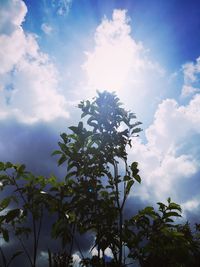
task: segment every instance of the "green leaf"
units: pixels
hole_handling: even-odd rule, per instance
[[[73,172],[68,173],[65,178],[66,179],[70,178],[71,177],[76,175],[78,173],[75,171],[71,171]]]
[[[65,155],[62,155],[58,161],[58,166],[62,165],[67,159]]]
[[[168,209],[169,209],[173,210],[171,209],[178,210],[181,212],[182,211],[180,205],[179,205],[175,203],[171,202],[168,207]]]
[[[166,223],[170,222],[174,222],[174,220],[169,218],[166,218],[165,222],[168,222]]]
[[[67,172],[68,171],[73,168],[76,167],[77,167],[77,162],[71,161],[73,162],[69,162],[68,160]]]
[[[51,155],[53,155],[51,156],[61,154],[63,153],[59,150],[55,150]]]
[[[128,195],[132,186],[133,186],[134,182],[134,180],[129,180],[126,187],[126,194]]]
[[[5,217],[6,217],[6,221],[7,223],[14,220],[14,219],[20,215],[20,209],[15,209],[8,211],[8,212]]]
[[[143,130],[140,128],[135,128],[133,129],[131,134],[133,134],[141,132]]]
[[[3,162],[0,162],[0,171],[3,171],[5,167]]]
[[[179,232],[175,231],[171,231],[171,234],[175,237],[184,237],[184,233]]]
[[[11,200],[11,197],[7,197],[3,199],[0,204],[0,211],[1,211],[8,207],[9,204]]]
[[[133,124],[131,124],[132,129],[133,128],[137,126],[142,124],[142,122],[138,121]],[[133,117],[136,118],[136,116]]]
[[[66,153],[68,148],[67,149],[67,145],[61,142],[58,142],[58,144],[62,151]]]
[[[166,217],[173,217],[171,216],[178,217],[182,217],[179,213],[175,212],[168,212],[166,213],[165,213],[163,217],[165,218]]]
[[[171,203],[171,199],[170,196],[167,200],[168,203]]]
[[[12,180],[8,175],[4,174],[0,174],[0,180],[2,183],[2,185],[0,187],[2,187],[4,185],[13,184],[13,181]]]
[[[97,123],[93,122],[97,120],[94,118],[96,117],[92,116],[87,120],[87,124],[90,126],[95,128],[96,130],[97,126],[98,128]]]
[[[67,134],[65,133],[63,133],[60,135],[63,140],[65,144],[67,143],[69,139]]]
[[[69,129],[74,133],[78,135],[79,133],[80,135],[80,128],[74,126],[70,126]]]
[[[154,208],[150,206],[149,206],[145,207],[145,209],[143,211],[144,213],[150,215],[155,214]]]
[[[8,169],[13,167],[13,164],[10,162],[6,162],[4,166],[6,166],[3,168]]]
[[[158,202],[156,203],[159,205],[159,209],[162,210],[163,210],[167,207],[164,203]]]
[[[84,118],[88,113],[87,112],[83,112],[81,116],[81,118]]]
[[[141,177],[139,175],[135,175],[134,178],[138,183],[141,183]]]
[[[109,192],[107,191],[101,191],[100,193],[103,198],[104,196],[104,198],[109,196]]]
[[[18,173],[22,174],[24,171],[26,167],[24,164],[20,164],[22,165],[18,165],[16,169]]]
[[[138,163],[137,162],[133,162],[130,167],[132,172],[132,175],[133,177],[138,174],[139,170],[138,167],[137,169]]]
[[[128,181],[132,179],[130,176],[126,175],[125,175],[123,179],[124,181]]]
[[[79,132],[80,131],[82,131],[83,127],[83,122],[81,120],[78,125]]]
[[[48,180],[48,182],[50,185],[55,187],[57,184],[57,180],[56,176],[52,175]]]

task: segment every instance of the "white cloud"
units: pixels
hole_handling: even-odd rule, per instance
[[[104,252],[107,257],[113,258],[113,254],[110,248],[106,248]],[[98,255],[98,251],[96,247],[94,247],[91,252],[92,256],[97,256]],[[100,252],[100,257],[103,257],[103,254],[101,249]]]
[[[96,247],[94,247],[91,251],[91,255],[93,256],[97,256],[98,255],[98,251]],[[102,259],[103,255],[102,250],[100,250],[100,256]]]
[[[170,196],[177,201],[182,201],[179,198],[177,183],[181,183],[182,179],[189,179],[200,170],[200,166],[198,160],[192,152],[192,150],[182,152],[181,148],[187,143],[193,133],[200,134],[200,95],[196,95],[186,106],[180,106],[174,99],[166,99],[160,104],[155,114],[153,123],[148,128],[145,132],[147,143],[143,145],[140,140],[134,140],[133,148],[131,151],[131,157],[138,161],[140,168],[143,181],[141,186],[137,188],[137,190],[132,193],[138,195],[144,199],[163,200]],[[188,196],[189,199],[192,196]]]
[[[82,66],[82,67],[86,74],[88,91],[89,90],[93,92],[98,89],[103,90],[116,91],[121,99],[126,102],[139,106],[138,102],[145,97],[151,92],[152,102],[154,101],[154,97],[156,97],[155,90],[160,90],[160,88],[158,89],[160,83],[159,79],[164,78],[164,70],[155,62],[150,61],[147,56],[147,52],[141,43],[134,40],[131,34],[131,29],[130,20],[126,13],[126,10],[113,10],[112,19],[110,20],[105,16],[100,24],[96,29],[94,37],[95,45],[93,51],[86,51],[86,60]],[[137,94],[137,99],[133,97]]]
[[[182,204],[182,207],[184,211],[190,211],[190,212],[195,210],[199,210],[198,209],[200,205],[200,200],[196,199],[191,199],[193,200],[186,201],[186,202]]]
[[[81,258],[80,257],[78,254],[74,254],[72,255],[73,259],[73,266],[75,267],[79,267],[80,265]]]
[[[187,97],[196,93],[199,93],[200,91],[195,85],[198,84],[198,88],[200,86],[199,82],[200,72],[200,57],[198,57],[195,63],[193,62],[191,62],[184,64],[182,68],[184,77],[184,84],[183,84],[181,96],[183,97]]]
[[[112,91],[116,91],[121,100],[136,111],[143,112],[151,113],[151,105],[158,100],[163,98],[162,93],[169,89],[168,86],[173,86],[173,77],[168,77],[163,69],[155,62],[149,60],[148,55],[143,45],[132,37],[130,19],[128,18],[125,10],[113,10],[112,20],[104,17],[101,23],[96,29],[94,38],[95,44],[94,49],[86,53],[86,60],[82,67],[85,71],[87,75],[88,88],[87,95],[89,90],[93,92],[97,89],[104,89]],[[185,150],[183,153],[180,148],[188,142],[188,136],[192,133],[200,133],[200,98],[196,95],[187,106],[180,106],[175,99],[166,99],[160,103],[155,114],[153,123],[148,128],[145,132],[147,142],[143,145],[140,140],[134,141],[133,151],[131,149],[132,159],[138,161],[143,179],[142,185],[137,187],[133,194],[138,195],[144,199],[159,200],[163,200],[170,196],[178,198],[176,185],[183,179],[190,179],[199,169],[199,165],[191,151]],[[195,66],[191,63],[184,67],[185,85],[190,81],[194,82],[196,77],[194,73],[200,70],[200,66]]]
[[[0,56],[1,60],[0,69],[0,74],[4,74],[10,71],[11,71],[15,64],[17,64],[19,61],[27,51],[26,50],[26,37],[21,27],[18,27],[18,28],[8,35],[9,34],[1,34],[0,37]]]
[[[173,150],[177,143],[179,143],[184,139],[188,137],[191,131],[195,132],[200,133],[200,95],[196,94],[193,98],[186,106],[182,106],[177,103],[174,99],[166,99],[159,105],[154,117],[154,121],[152,125],[146,130],[146,135],[150,146],[159,148],[165,153],[171,149]]]
[[[110,248],[106,248],[105,253],[106,256],[112,258],[114,257],[111,249]]]
[[[187,82],[193,82],[196,80],[195,73],[196,75],[196,70],[195,63],[194,65],[191,61],[190,63],[187,63],[183,65],[184,81]]]
[[[188,213],[192,213],[194,216],[194,214],[198,216],[199,214],[200,204],[200,200],[199,196],[195,197],[191,197],[193,198],[181,204],[182,210],[182,215],[184,219],[187,219],[187,215]]]
[[[69,115],[66,111],[66,99],[58,92],[59,76],[55,67],[46,54],[41,51],[37,42],[37,37],[33,34],[25,33],[21,25],[24,19],[27,9],[23,1],[19,0],[9,0],[6,5],[2,5],[1,11],[2,19],[4,22],[4,28],[10,28],[10,32],[4,33],[2,27],[0,37],[0,55],[1,59],[0,72],[0,118],[4,118],[8,116],[15,116],[20,120],[27,123],[32,123],[41,120],[49,121],[61,116],[67,117]]]
[[[0,118],[5,118],[9,116],[14,116],[27,123],[32,123],[41,120],[49,121],[60,116],[68,116],[65,99],[58,90],[59,82],[59,76],[55,67],[47,55],[41,51],[35,35],[24,32],[22,25],[27,9],[22,0],[9,0],[7,5],[0,8],[0,31]],[[144,102],[148,110],[150,105],[160,93],[160,87],[163,91],[164,83],[162,79],[165,71],[157,64],[149,60],[144,46],[132,38],[130,22],[125,10],[114,10],[111,20],[104,18],[96,30],[94,39],[95,43],[94,50],[86,53],[86,60],[83,67],[87,75],[87,81],[81,83],[88,89],[87,94],[91,90],[102,89],[115,90],[125,103],[132,107],[141,106]],[[200,95],[196,94],[187,106],[181,106],[173,99],[166,99],[159,105],[154,117],[154,121],[145,132],[147,143],[143,144],[138,140],[134,142],[133,150],[131,152],[133,159],[139,161],[143,183],[136,191],[141,197],[146,199],[155,198],[159,200],[178,195],[174,183],[192,177],[199,169],[196,159],[189,152],[179,153],[179,149],[187,140],[191,133],[200,133]],[[197,87],[193,86],[198,80],[198,76],[200,72],[200,58],[194,63],[189,63],[183,66],[184,76],[184,86],[183,95],[197,92]],[[77,94],[85,94],[84,89]],[[72,2],[62,1],[67,4]]]
[[[171,152],[161,157],[157,154],[157,148],[154,150],[147,145],[135,142],[132,157],[134,157],[134,160],[138,161],[139,163],[140,174],[142,178],[142,183],[138,188],[137,186],[137,191],[133,190],[132,194],[136,195],[145,200],[160,201],[164,200],[170,196],[177,201],[181,201],[178,198],[178,189],[176,186],[178,181],[180,184],[182,179],[187,179],[196,173],[198,169],[198,165],[196,161],[190,155],[184,154],[177,156]]]
[[[0,32],[8,32],[17,29],[19,25],[21,25],[27,12],[27,8],[24,2],[19,0],[11,0],[13,1],[7,0],[9,1],[3,1],[1,2],[0,17]]]
[[[53,29],[49,24],[45,23],[44,22],[41,26],[42,31],[46,34],[49,35],[52,33]]]
[[[184,85],[183,84],[181,95],[183,97],[191,96],[192,95],[199,92],[200,91],[199,88],[196,88],[192,86]]]

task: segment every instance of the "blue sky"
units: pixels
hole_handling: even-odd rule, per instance
[[[136,40],[144,42],[158,60],[163,61],[163,64],[169,64],[169,67],[175,68],[189,60],[194,59],[199,55],[199,42],[197,36],[200,32],[199,27],[199,6],[198,1],[177,1],[173,0],[169,1],[163,1],[153,0],[149,5],[149,1],[128,0],[124,1],[118,0],[104,1],[39,1],[33,4],[33,1],[25,1],[29,11],[24,24],[24,29],[41,34],[41,24],[47,22],[53,25],[55,31],[54,36],[51,41],[55,45],[55,42],[65,42],[66,38],[70,37],[68,45],[74,42],[77,35],[82,37],[83,39],[80,45],[84,48],[91,44],[92,40],[88,40],[87,35],[93,33],[105,14],[110,18],[114,9],[124,9],[128,10],[128,14],[132,20],[129,24],[134,28],[133,33]],[[41,47],[45,47],[50,52],[54,47],[47,45],[44,37]],[[66,11],[62,11],[64,16],[58,16],[59,10],[63,9],[68,6]],[[167,48],[164,52],[160,47]],[[196,42],[190,41],[196,39]]]
[[[199,146],[200,126],[200,1],[118,0],[43,0],[39,1],[27,0],[2,0],[0,4],[0,147],[0,160],[10,160],[14,162],[25,162],[30,170],[44,174],[55,173],[62,176],[62,170],[56,170],[56,161],[49,156],[56,146],[60,133],[69,126],[78,122],[80,114],[76,107],[79,101],[95,96],[97,90],[105,90],[116,91],[126,108],[136,112],[138,119],[143,122],[143,132],[140,138],[133,140],[134,146],[129,152],[130,160],[138,160],[143,183],[131,193],[138,201],[156,203],[156,201],[163,201],[169,196],[182,205],[185,218],[197,216],[200,209],[200,162],[200,151]]]

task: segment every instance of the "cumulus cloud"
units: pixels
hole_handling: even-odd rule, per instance
[[[183,97],[187,97],[195,94],[200,92],[199,86],[200,86],[199,82],[200,72],[200,57],[198,57],[195,63],[193,62],[191,62],[184,64],[182,68],[184,77],[184,84],[183,84],[181,96]]]
[[[148,54],[142,43],[137,41],[132,37],[130,19],[127,15],[126,10],[121,10],[117,9],[113,11],[111,19],[104,17],[100,24],[96,29],[94,36],[95,45],[93,51],[86,51],[86,59],[82,67],[86,74],[88,83],[87,86],[94,92],[95,89],[104,90],[116,91],[120,97],[128,103],[132,102],[132,105],[137,105],[141,98],[146,97],[151,91],[153,103],[155,94],[155,90],[158,90],[159,79],[163,79],[165,71],[155,62],[148,59]],[[136,95],[137,93],[137,100],[133,97],[129,97]]]
[[[184,85],[182,88],[181,96],[183,97],[187,97],[199,92],[199,88],[196,88],[188,85]]]
[[[133,148],[131,151],[132,156],[140,163],[141,174],[143,178],[143,185],[138,190],[138,195],[144,199],[159,200],[164,199],[170,196],[174,197],[177,201],[182,201],[179,197],[179,186],[184,179],[192,179],[193,176],[199,172],[200,166],[196,157],[191,148],[187,149],[185,145],[188,143],[188,138],[196,133],[199,139],[200,129],[200,95],[196,95],[186,106],[181,106],[173,99],[166,99],[159,105],[154,117],[153,123],[149,126],[145,132],[146,140],[147,140],[146,144],[142,144],[141,140],[135,140]],[[190,194],[186,197],[190,199]],[[191,183],[189,180],[187,184]]]
[[[26,52],[26,43],[25,36],[21,27],[21,25],[27,12],[27,8],[23,1],[16,1],[7,1],[1,3],[0,14],[0,57],[1,59],[0,74],[4,74],[12,69],[13,67],[20,59]]]
[[[0,119],[10,116],[15,116],[20,120],[27,123],[33,123],[39,120],[49,121],[59,117],[66,117],[69,115],[66,111],[66,100],[61,94],[58,89],[59,81],[59,76],[55,67],[48,57],[48,55],[42,52],[37,42],[37,37],[33,34],[25,32],[22,27],[22,23],[25,17],[27,10],[27,8],[22,0],[10,0],[5,3],[7,4],[2,4],[0,11],[1,19],[4,23],[1,29],[0,40],[0,55],[1,59],[0,74]],[[6,28],[11,30],[6,32]]]
[[[9,1],[11,0],[7,1],[1,1],[0,18],[0,33],[4,33],[5,34],[13,31],[18,29],[18,27],[24,20],[25,16],[27,12],[27,8],[24,2],[22,1],[17,0]]]
[[[146,130],[146,135],[150,145],[158,148],[165,153],[171,149],[173,150],[175,145],[179,141],[187,137],[191,129],[199,133],[200,133],[200,128],[198,123],[200,122],[200,105],[199,107],[200,99],[200,95],[196,95],[189,103],[188,105],[184,106],[179,105],[176,100],[172,99],[166,99],[159,105],[157,110],[154,116],[154,121],[152,125]]]
[[[173,87],[173,83],[169,83],[170,78],[162,67],[148,58],[148,53],[143,44],[137,41],[133,38],[130,19],[127,15],[126,10],[114,10],[111,19],[104,17],[100,24],[96,29],[94,37],[95,44],[93,50],[86,52],[86,60],[82,66],[87,76],[88,87],[88,91],[97,89],[104,90],[116,91],[122,101],[126,103],[126,106],[131,107],[137,114],[141,114],[145,117],[152,113],[151,107],[154,103],[157,107],[152,124],[145,130],[146,143],[142,143],[140,139],[134,140],[134,144],[133,148],[130,152],[132,159],[139,161],[143,182],[141,186],[138,186],[137,190],[132,192],[134,196],[140,197],[143,200],[150,200],[154,202],[157,200],[163,200],[170,196],[174,197],[175,200],[180,201],[178,191],[182,181],[188,181],[200,170],[198,160],[193,153],[192,148],[187,149],[188,137],[191,135],[200,134],[200,98],[197,93],[187,105],[181,105],[174,99],[165,99],[161,92],[167,92],[169,85]],[[184,77],[185,90],[184,94],[187,95],[191,91],[198,91],[198,86],[194,86],[197,80],[196,76],[200,69],[200,59],[195,64],[189,63],[183,67]],[[187,195],[188,200],[191,197]]]

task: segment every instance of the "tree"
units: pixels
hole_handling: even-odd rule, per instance
[[[195,253],[199,254],[199,244],[192,234],[188,223],[181,225],[176,222],[177,218],[181,216],[181,207],[177,204],[173,203],[169,197],[166,204],[159,202],[157,203],[159,208],[157,213],[153,207],[147,207],[142,210],[125,223],[127,241],[127,245],[129,249],[129,256],[130,258],[139,260],[140,266],[143,267],[183,267],[196,266],[195,263]]]
[[[18,240],[23,251],[26,256],[31,267],[36,267],[39,243],[42,225],[44,209],[47,203],[45,189],[48,181],[42,176],[35,176],[25,170],[25,165],[13,164],[9,162],[5,163],[0,162],[0,176],[1,190],[5,190],[7,192],[7,196],[0,202],[0,211],[4,211],[0,218],[0,230],[3,235],[4,240],[8,243],[10,234],[15,236]],[[32,245],[30,250],[27,248],[28,238],[32,240]],[[22,253],[18,251],[14,258]]]
[[[47,177],[37,176],[27,172],[24,165],[0,162],[0,188],[4,196],[0,202],[0,235],[7,242],[13,238],[18,239],[21,251],[17,251],[8,258],[3,248],[0,246],[0,264],[4,267],[9,267],[22,252],[27,256],[30,267],[37,267],[39,244],[44,214],[50,217],[49,223],[51,230],[50,239],[60,239],[61,245],[56,252],[52,252],[47,248],[49,259],[49,267],[55,267],[59,266],[68,267],[73,266],[72,260],[74,249],[78,250],[81,257],[81,266],[96,267],[128,267],[127,256],[133,261],[138,261],[141,267],[181,267],[199,266],[200,256],[200,227],[198,223],[193,231],[188,223],[178,225],[177,220],[181,215],[181,208],[169,198],[167,204],[158,202],[158,212],[152,207],[146,207],[136,214],[132,214],[129,219],[125,217],[124,212],[129,195],[136,182],[141,183],[137,162],[129,162],[126,148],[131,147],[131,141],[141,130],[134,114],[125,110],[116,95],[106,92],[98,93],[96,98],[91,101],[83,101],[78,105],[82,112],[81,119],[77,126],[69,127],[70,133],[61,133],[60,150],[53,151],[53,155],[59,155],[58,165],[66,164],[66,177],[60,181],[56,176]],[[99,253],[95,256],[89,257],[88,253],[85,258],[77,236],[86,233],[94,237],[91,249],[96,248]],[[105,252],[108,247],[114,255],[110,262],[106,262]],[[28,236],[32,242],[30,246],[26,245]]]
[[[67,167],[66,182],[73,184],[73,189],[72,206],[75,211],[78,231],[85,232],[91,229],[95,232],[95,237],[96,241],[94,245],[98,248],[98,255],[100,258],[100,249],[104,253],[105,249],[109,247],[112,250],[116,264],[121,267],[124,261],[123,256],[123,239],[124,209],[127,198],[132,187],[135,181],[141,183],[137,162],[134,162],[129,165],[127,155],[127,147],[131,145],[131,138],[142,130],[138,127],[141,122],[133,121],[137,118],[134,114],[124,109],[115,94],[104,91],[103,93],[98,92],[98,96],[92,102],[88,101],[83,101],[78,105],[82,112],[81,118],[87,118],[87,127],[84,126],[85,121],[80,121],[78,125],[69,127],[73,134],[63,133],[61,136],[62,140],[59,144],[61,150],[53,153],[61,155],[58,161],[59,165],[67,161]]]

